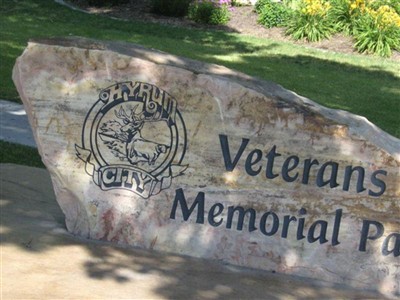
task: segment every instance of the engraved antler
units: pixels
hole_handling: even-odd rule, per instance
[[[119,111],[117,112],[115,109],[115,113],[116,117],[123,120],[125,124],[130,123],[137,123],[139,124],[144,122],[145,120],[145,114],[143,111],[139,113],[136,114],[136,111],[139,105],[140,104],[137,104],[131,109],[131,113],[129,117],[123,107],[120,107]]]
[[[134,106],[134,107],[131,111],[131,119],[137,121],[144,121],[145,117],[145,116],[143,111],[137,114],[135,113],[138,106],[138,104]]]
[[[122,108],[124,107],[120,107],[119,111],[117,111],[119,112],[115,111],[115,116],[116,114],[117,118],[124,120],[129,120],[129,118],[124,109]]]

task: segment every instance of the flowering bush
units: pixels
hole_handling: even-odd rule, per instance
[[[395,10],[395,9],[387,5],[382,5],[384,6],[380,6],[377,10],[367,8],[367,13],[373,18],[375,23],[377,27],[382,29],[387,27],[394,26],[400,27],[400,16]]]
[[[329,18],[331,19],[335,29],[335,31],[344,33],[348,35],[351,35],[355,33],[355,22],[359,17],[362,10],[356,6],[361,5],[361,2],[358,2],[346,0],[331,0],[331,8],[329,12]]]
[[[349,0],[350,7],[350,11],[352,12],[357,11],[361,11],[361,12],[365,10],[366,6],[366,0]]]
[[[370,0],[368,7],[375,10],[379,9],[379,7],[386,5],[394,9],[397,14],[400,15],[400,1],[398,0]]]
[[[320,0],[303,0],[300,4],[300,9],[303,14],[311,16],[319,16],[324,17],[327,13],[331,7],[331,5],[328,1]]]
[[[197,0],[190,4],[189,8],[189,12],[188,14],[189,18],[199,23],[203,23],[217,25],[224,25],[229,21],[230,17],[230,12],[231,0]]]
[[[392,52],[392,49],[400,50],[400,17],[394,8],[387,5],[379,6],[376,10],[367,7],[365,12],[357,23],[357,31],[355,35],[355,47],[359,52],[364,53],[364,52],[377,54],[381,56],[390,56]]]
[[[255,10],[259,15],[259,22],[268,27],[275,26],[285,25],[281,18],[283,13],[276,8],[282,7],[288,11],[294,11],[290,16],[286,26],[286,34],[290,35],[295,39],[305,39],[311,42],[318,41],[325,38],[329,38],[334,33],[341,32],[354,37],[355,42],[354,46],[360,52],[374,53],[383,56],[390,56],[393,49],[400,51],[400,0],[283,0],[279,3],[276,3],[272,0],[258,0],[255,6]]]
[[[345,33],[354,36],[355,42],[355,48],[360,52],[374,53],[383,56],[390,56],[393,49],[399,49],[400,37],[400,17],[396,8],[400,9],[400,2],[396,0],[331,0],[332,6],[330,13],[330,17],[335,27],[336,31]]]
[[[289,23],[285,34],[291,35],[295,39],[305,39],[312,42],[318,41],[325,38],[329,38],[334,31],[331,21],[327,16],[331,6],[330,2],[323,0],[302,0],[299,5],[299,9],[297,10],[293,19]]]

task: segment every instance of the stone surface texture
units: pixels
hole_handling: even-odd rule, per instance
[[[394,254],[399,251],[400,213],[400,142],[361,117],[342,111],[327,109],[276,84],[259,80],[220,66],[205,64],[130,44],[70,38],[31,41],[14,68],[13,78],[25,106],[40,154],[50,174],[58,202],[65,215],[67,229],[72,233],[86,238],[109,241],[120,244],[217,260],[236,265],[348,284],[361,288],[374,288],[388,295],[400,295],[400,258]],[[112,102],[109,87],[121,82],[146,83],[172,96],[177,103],[175,121],[139,113],[146,105],[126,99],[106,111],[102,105]],[[163,168],[152,194],[140,195],[128,189],[106,188],[118,176],[117,169],[106,169],[114,164],[124,168],[140,167],[144,169]],[[222,149],[223,136],[228,143],[229,154],[224,155],[233,161],[246,138],[248,143],[233,170],[228,170]],[[202,211],[200,205],[195,206],[185,221],[181,198],[183,193],[189,209],[200,194],[204,193],[204,219],[199,218]],[[347,166],[357,167],[364,173],[362,189],[357,191],[357,171],[353,175],[346,190],[345,170]],[[255,211],[254,230],[250,211],[241,221],[238,210],[229,216],[229,207]],[[318,187],[318,175],[324,163],[336,162],[337,172],[335,176],[332,165],[327,164],[319,181],[334,181]],[[130,138],[124,125],[139,128],[141,135],[139,139]],[[369,223],[365,251],[360,251],[362,228]],[[319,160],[319,165],[310,166],[308,182],[303,183],[307,160]],[[274,145],[276,150],[272,172],[275,178],[266,177]],[[300,218],[304,218],[304,236],[299,230]],[[340,221],[335,244],[335,221],[338,217]],[[289,224],[284,235],[285,219],[296,217]],[[285,167],[292,181],[283,178]],[[122,176],[132,180],[132,172]],[[379,222],[385,231],[377,232]],[[137,149],[140,142],[146,149]],[[172,148],[176,150],[174,156],[170,155]],[[175,111],[170,105],[166,111]]]
[[[293,276],[221,264],[214,261],[173,254],[167,254],[148,250],[127,248],[73,236],[66,231],[63,222],[63,214],[56,202],[49,174],[46,170],[10,164],[0,164],[0,200],[2,216],[1,220],[2,286],[1,295],[2,299],[172,299],[299,299],[307,300],[314,299],[390,299],[377,292],[366,290],[360,290],[319,280],[314,280]],[[264,288],[268,282],[268,289]]]

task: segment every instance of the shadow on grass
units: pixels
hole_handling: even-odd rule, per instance
[[[329,108],[346,110],[354,114],[364,116],[379,127],[396,137],[400,137],[400,79],[390,72],[379,70],[372,70],[344,63],[340,63],[305,55],[290,56],[286,55],[273,55],[264,57],[265,65],[265,73],[269,72],[268,79],[277,82],[286,88]],[[244,56],[244,61],[237,65],[241,69],[249,70],[259,63],[259,59],[251,56]],[[261,77],[259,70],[254,70],[254,75]],[[281,79],[285,78],[284,84]]]

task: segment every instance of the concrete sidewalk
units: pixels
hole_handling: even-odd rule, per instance
[[[25,111],[23,105],[13,102],[4,100],[0,100],[0,140],[26,145],[32,147],[36,147],[31,128]]]
[[[75,237],[67,233],[64,226],[64,216],[56,202],[47,170],[9,164],[2,164],[0,168],[1,234],[2,269],[1,274],[1,299],[234,299],[384,299],[383,295],[370,291],[361,291],[330,283],[293,277],[229,266],[215,262],[136,249],[127,249],[101,242],[90,241]]]

